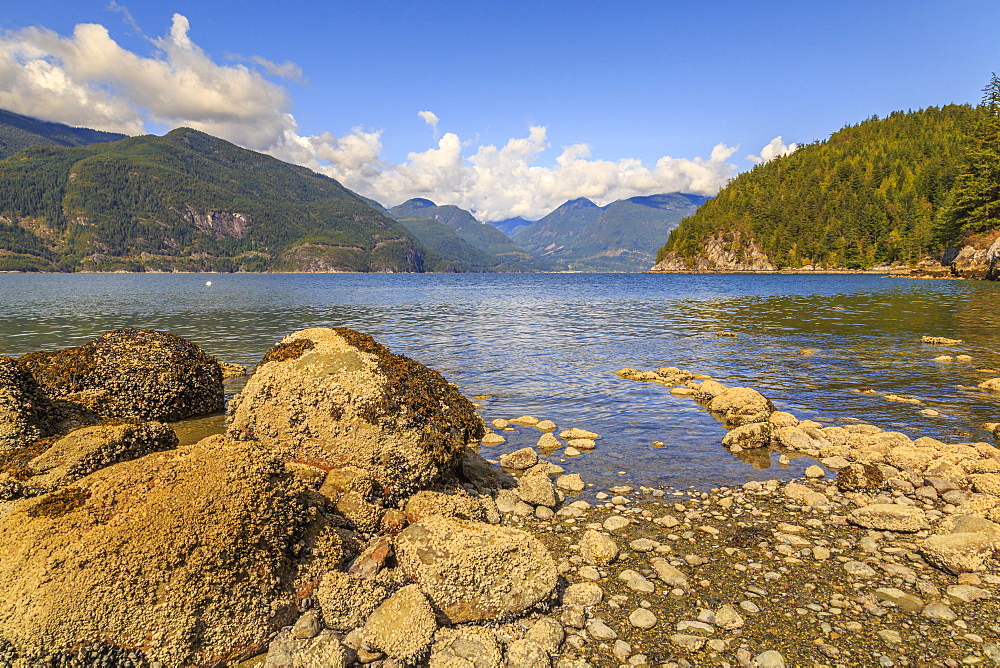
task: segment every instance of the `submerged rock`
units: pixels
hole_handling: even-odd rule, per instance
[[[178,420],[217,413],[223,410],[224,396],[220,366],[216,359],[205,354],[198,346],[170,333],[144,329],[122,329],[104,333],[97,339],[81,346],[57,351],[29,353],[18,360],[17,365],[31,374],[48,397],[76,403],[104,418],[135,418],[149,420]]]
[[[388,499],[398,499],[459,468],[467,443],[481,438],[486,428],[471,403],[438,373],[404,356],[394,354],[367,335],[343,328],[331,329],[308,329],[289,335],[267,353],[241,393],[230,403],[230,437],[257,442],[262,446],[291,449],[293,456],[329,467],[355,466],[375,477]]]

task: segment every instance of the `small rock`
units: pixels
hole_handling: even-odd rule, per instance
[[[576,583],[567,587],[563,595],[563,602],[564,606],[585,608],[597,605],[603,600],[604,594],[600,586],[593,583]]]
[[[545,419],[540,421],[534,425],[536,429],[543,431],[552,431],[556,429],[555,423],[550,420]]]
[[[550,666],[550,658],[548,652],[540,645],[536,642],[527,638],[512,641],[507,647],[506,656],[506,665],[511,667],[522,666]]]
[[[847,574],[854,577],[873,578],[877,576],[876,571],[865,563],[858,561],[849,561],[843,564],[843,567]]]
[[[493,446],[502,444],[506,442],[506,439],[502,436],[498,434],[494,433],[488,433],[481,438],[481,443],[485,446]]]
[[[318,613],[314,610],[309,610],[299,617],[292,628],[292,637],[298,639],[308,639],[316,637],[323,629]]]
[[[983,600],[988,600],[993,598],[992,593],[987,590],[975,586],[962,584],[952,585],[947,587],[946,592],[948,596],[964,602],[973,602]]]
[[[577,428],[572,428],[561,432],[560,432],[559,436],[565,440],[580,439],[597,439],[601,437],[596,433]]]
[[[641,607],[633,611],[629,616],[629,621],[634,627],[647,630],[656,625],[657,619],[655,615],[650,611]]]
[[[614,540],[606,535],[596,531],[588,530],[584,535],[580,541],[580,554],[586,562],[593,566],[603,566],[612,562],[618,555],[618,547]]]
[[[502,467],[514,470],[524,470],[530,468],[538,463],[538,454],[533,448],[527,447],[500,456],[499,460]]]
[[[806,477],[811,478],[817,479],[825,477],[825,471],[820,467],[816,465],[811,465],[805,469],[804,473]]]
[[[670,636],[671,642],[682,649],[689,651],[698,651],[703,647],[706,641],[704,637],[678,633],[677,633]]]
[[[757,668],[785,668],[786,664],[782,655],[777,650],[768,650],[755,657]]]
[[[732,607],[728,605],[724,605],[715,612],[715,625],[722,629],[731,630],[739,628],[743,626],[745,622],[741,615]]]
[[[922,609],[922,614],[927,618],[945,621],[952,621],[958,618],[958,615],[948,606],[942,603],[930,603]]]
[[[556,487],[557,487],[565,492],[582,492],[586,487],[579,473],[571,473],[566,475],[562,475],[556,478]]]
[[[883,504],[873,504],[852,510],[848,517],[848,521],[856,525],[870,529],[912,533],[930,527],[923,509],[891,503]]]
[[[603,620],[597,619],[592,619],[587,625],[587,632],[593,637],[599,640],[612,640],[617,639],[618,634],[606,624]]]
[[[890,629],[884,629],[877,632],[877,635],[886,642],[892,645],[896,645],[901,644],[903,640],[900,633],[898,631]]]
[[[620,531],[631,524],[630,520],[619,515],[613,515],[608,517],[603,524],[604,529],[610,532]]]

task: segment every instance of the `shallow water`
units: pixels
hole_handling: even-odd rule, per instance
[[[603,434],[596,450],[575,459],[569,467],[594,482],[702,487],[798,474],[812,461],[800,457],[784,470],[777,463],[777,453],[737,459],[719,446],[725,429],[692,400],[671,396],[663,386],[621,380],[612,372],[624,366],[646,369],[672,365],[763,391],[780,409],[833,425],[852,417],[889,429],[953,441],[996,440],[979,425],[1000,419],[1000,398],[975,390],[976,383],[1000,373],[977,372],[982,367],[1000,368],[1000,283],[890,279],[867,275],[805,276],[720,276],[613,274],[446,275],[130,274],[0,274],[0,354],[18,355],[34,350],[82,344],[109,328],[144,327],[166,330],[194,341],[221,360],[253,366],[270,346],[292,331],[312,326],[345,326],[367,332],[392,349],[438,370],[469,396],[490,395],[480,412],[487,420],[531,414],[564,427],[579,426]],[[535,442],[538,431],[522,428],[505,445],[484,449],[487,457]],[[961,346],[920,345],[922,334],[964,339]],[[886,401],[886,392],[918,398],[922,405]],[[933,362],[941,354],[974,356],[973,362]],[[940,418],[919,414],[928,407],[941,412]],[[741,334],[737,337],[717,337],[720,329]]]

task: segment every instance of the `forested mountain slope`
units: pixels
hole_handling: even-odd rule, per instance
[[[0,161],[0,270],[127,271],[419,271],[438,262],[406,229],[330,178],[185,127],[161,137],[151,135],[75,148],[34,147]]]
[[[985,106],[951,105],[912,112],[896,112],[885,118],[874,117],[834,133],[825,141],[814,143],[741,174],[673,231],[658,255],[656,270],[682,270],[797,268],[866,268],[883,264],[916,264],[930,257],[940,257],[949,246],[963,243],[971,231],[955,215],[955,186],[968,169],[970,156],[976,151],[982,129],[997,113]],[[975,232],[988,234],[998,226],[984,223]]]
[[[126,138],[124,134],[105,132],[84,128],[78,128],[58,123],[48,122],[0,109],[0,160],[35,145],[49,145],[69,147],[74,146],[83,146],[95,143],[114,141]]]

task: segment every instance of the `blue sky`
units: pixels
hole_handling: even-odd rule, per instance
[[[286,2],[257,7],[244,2],[6,1],[0,4],[0,107],[57,121],[136,133],[189,125],[328,173],[358,191],[391,205],[415,195],[466,207],[486,218],[538,216],[572,196],[588,196],[601,203],[620,197],[675,189],[711,194],[727,179],[762,159],[874,115],[954,102],[977,102],[991,71],[1000,70],[1000,2],[973,0],[886,2],[536,2]],[[76,34],[79,24],[99,24],[107,30]]]

